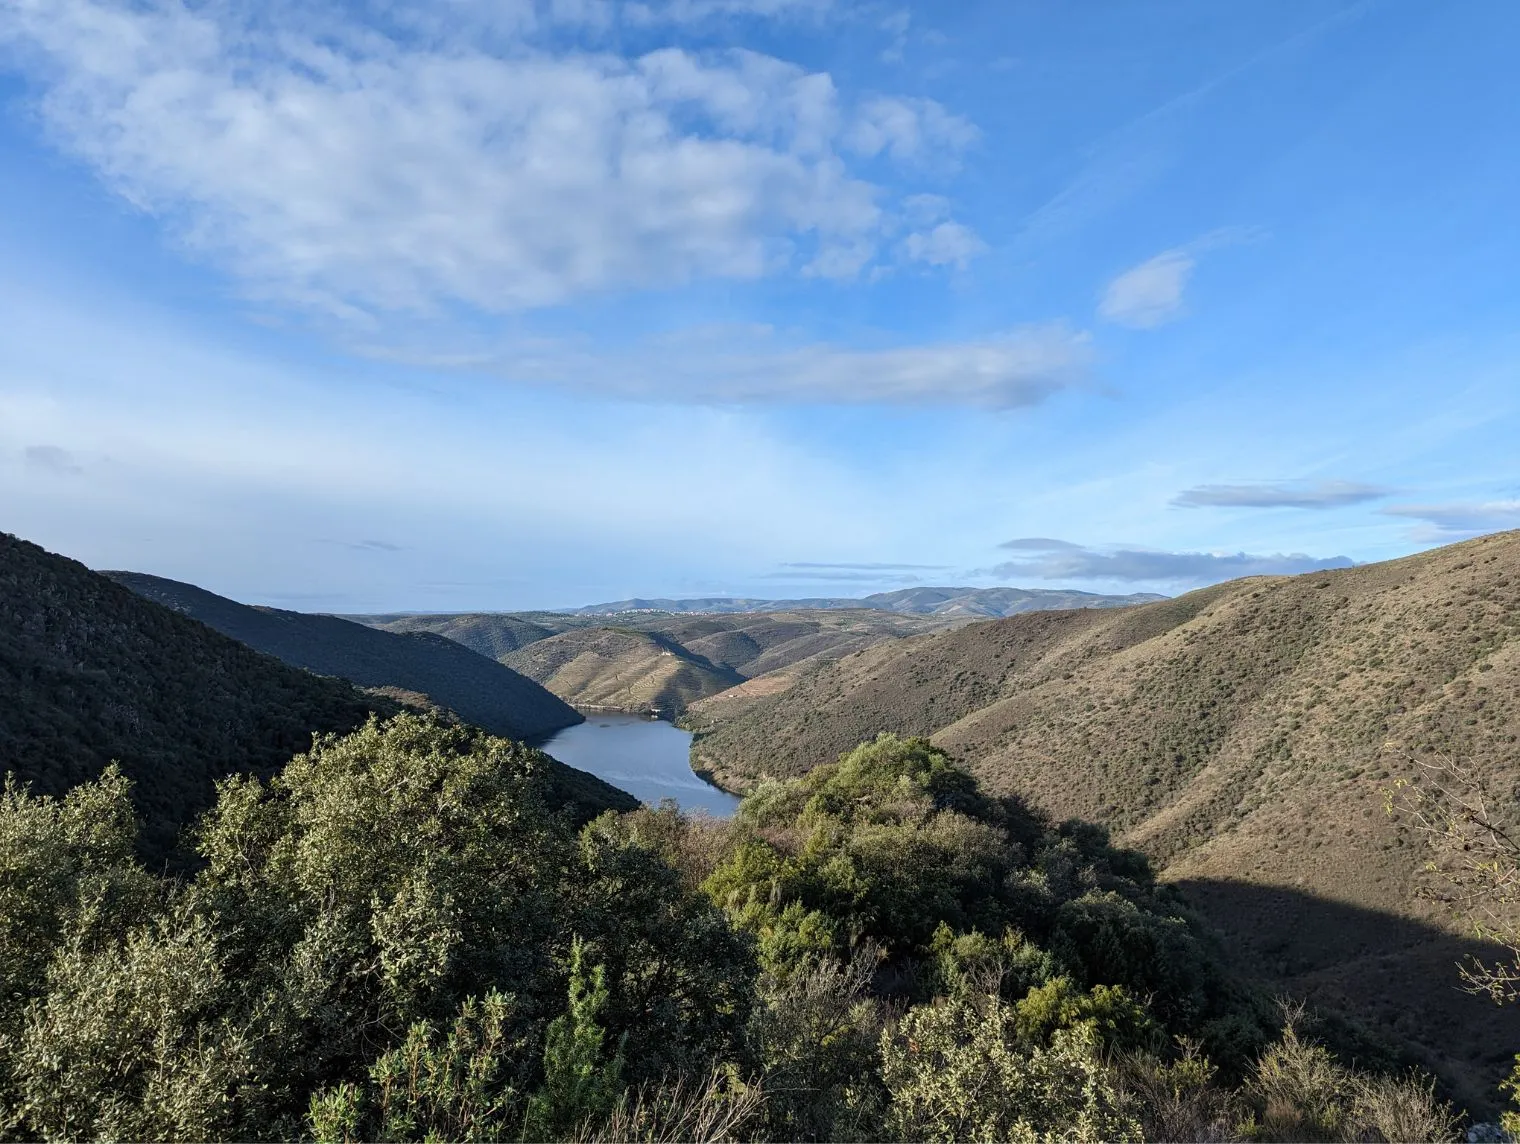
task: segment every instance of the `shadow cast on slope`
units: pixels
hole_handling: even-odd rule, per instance
[[[1502,1006],[1462,991],[1457,965],[1471,956],[1490,961],[1504,957],[1504,948],[1409,919],[1327,900],[1292,889],[1218,880],[1192,879],[1172,883],[1218,934],[1233,965],[1280,995],[1308,1001],[1314,1010],[1402,1048],[1412,1061],[1440,1076],[1452,1095],[1476,1116],[1494,1116],[1502,1102],[1497,1085],[1508,1073],[1520,1048],[1520,1005]]]

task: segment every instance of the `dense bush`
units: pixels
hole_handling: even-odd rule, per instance
[[[413,715],[321,740],[271,781],[225,779],[197,834],[203,866],[189,879],[150,876],[136,861],[129,783],[115,770],[57,800],[6,787],[0,816],[0,1138],[431,1140],[566,1139],[1278,1139],[1291,1135],[1366,1140],[1449,1133],[1450,1118],[1421,1080],[1356,1075],[1293,1029],[1270,1046],[1254,998],[1228,986],[1202,939],[1137,858],[1081,824],[1051,825],[1011,800],[991,800],[926,741],[881,737],[802,779],[757,790],[732,822],[684,818],[672,808],[606,815],[581,829],[552,803],[544,757],[518,744]],[[1205,1046],[1227,1028],[1238,1063],[1211,1063]]]

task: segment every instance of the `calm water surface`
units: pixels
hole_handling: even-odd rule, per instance
[[[731,816],[740,800],[699,778],[689,767],[691,734],[667,722],[633,715],[588,713],[586,722],[559,731],[542,744],[542,750],[566,764],[594,774],[653,806],[665,798],[674,798],[684,811],[704,810],[716,816]]]

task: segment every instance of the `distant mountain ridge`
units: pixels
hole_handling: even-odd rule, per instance
[[[244,605],[195,586],[142,573],[109,570],[101,574],[141,595],[197,620],[234,639],[298,668],[342,678],[365,687],[394,689],[419,695],[494,734],[532,741],[584,718],[556,695],[502,664],[442,635],[422,630],[396,634],[331,616]]]
[[[1030,611],[1124,607],[1157,601],[1167,597],[1151,593],[1108,595],[1071,590],[1050,589],[943,587],[926,586],[873,594],[861,598],[829,597],[790,599],[765,599],[725,597],[633,599],[555,610],[570,615],[611,615],[636,612],[701,613],[719,614],[819,610],[871,609],[919,615],[964,616],[999,618]]]
[[[690,703],[739,685],[782,686],[781,675],[888,640],[964,624],[980,617],[960,615],[925,615],[856,608],[777,613],[713,613],[625,612],[613,615],[555,613],[434,615],[353,617],[388,632],[436,632],[495,659],[537,681],[572,704],[676,716]]]

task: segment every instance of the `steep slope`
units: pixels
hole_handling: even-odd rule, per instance
[[[676,714],[695,700],[731,687],[743,678],[730,669],[718,667],[657,634],[633,630],[596,627],[569,631],[531,644],[505,657],[506,664],[576,705]]]
[[[532,740],[581,720],[579,715],[559,698],[509,668],[450,639],[430,631],[386,632],[338,618],[244,605],[187,584],[134,572],[105,572],[107,576],[147,598],[192,617],[230,637],[291,664],[321,674],[338,676],[364,686],[396,688],[421,695],[491,733]]]
[[[41,793],[58,794],[97,774],[114,759],[134,782],[133,800],[143,820],[142,851],[156,860],[170,855],[181,829],[213,801],[215,781],[233,772],[274,773],[295,754],[310,748],[313,732],[348,732],[373,714],[388,716],[401,708],[392,699],[292,667],[139,595],[74,561],[0,532],[0,728],[0,769]],[[554,795],[578,817],[637,806],[636,799],[593,776],[544,758]]]
[[[1417,897],[1424,855],[1414,835],[1382,813],[1382,792],[1394,778],[1415,772],[1414,759],[1440,755],[1468,761],[1506,796],[1520,777],[1520,533],[1504,533],[1381,564],[1282,578],[1250,578],[1129,610],[1035,613],[875,647],[812,671],[781,694],[752,694],[750,684],[696,704],[686,719],[699,733],[693,761],[732,783],[802,772],[879,730],[930,735],[994,789],[1019,793],[1059,816],[1083,816],[1109,825],[1120,842],[1148,851],[1234,939],[1241,956],[1279,982],[1363,1013],[1389,1008],[1379,992],[1396,977],[1405,1016],[1387,1014],[1388,1023],[1410,1025],[1423,1004],[1430,1037],[1455,1002],[1450,967],[1433,967],[1428,941],[1390,949],[1369,930],[1331,934],[1304,928],[1304,911],[1272,904],[1282,897],[1444,925]],[[1506,1049],[1469,1031],[1443,1034],[1471,1037],[1472,1068],[1493,1070]]]
[[[160,858],[172,848],[179,829],[214,799],[213,781],[233,771],[272,772],[310,744],[313,731],[349,731],[374,712],[391,713],[394,704],[362,694],[345,682],[297,671],[134,594],[77,563],[0,532],[0,767],[41,793],[57,794],[96,775],[114,758],[134,782],[133,800],[144,821],[144,850]]]
[[[644,612],[732,614],[736,613],[871,609],[909,614],[999,617],[1035,610],[1125,606],[1162,599],[1155,594],[1105,595],[1069,590],[1002,588],[922,587],[875,594],[860,598],[755,599],[751,598],[630,599],[565,610],[569,615],[588,616]]]

